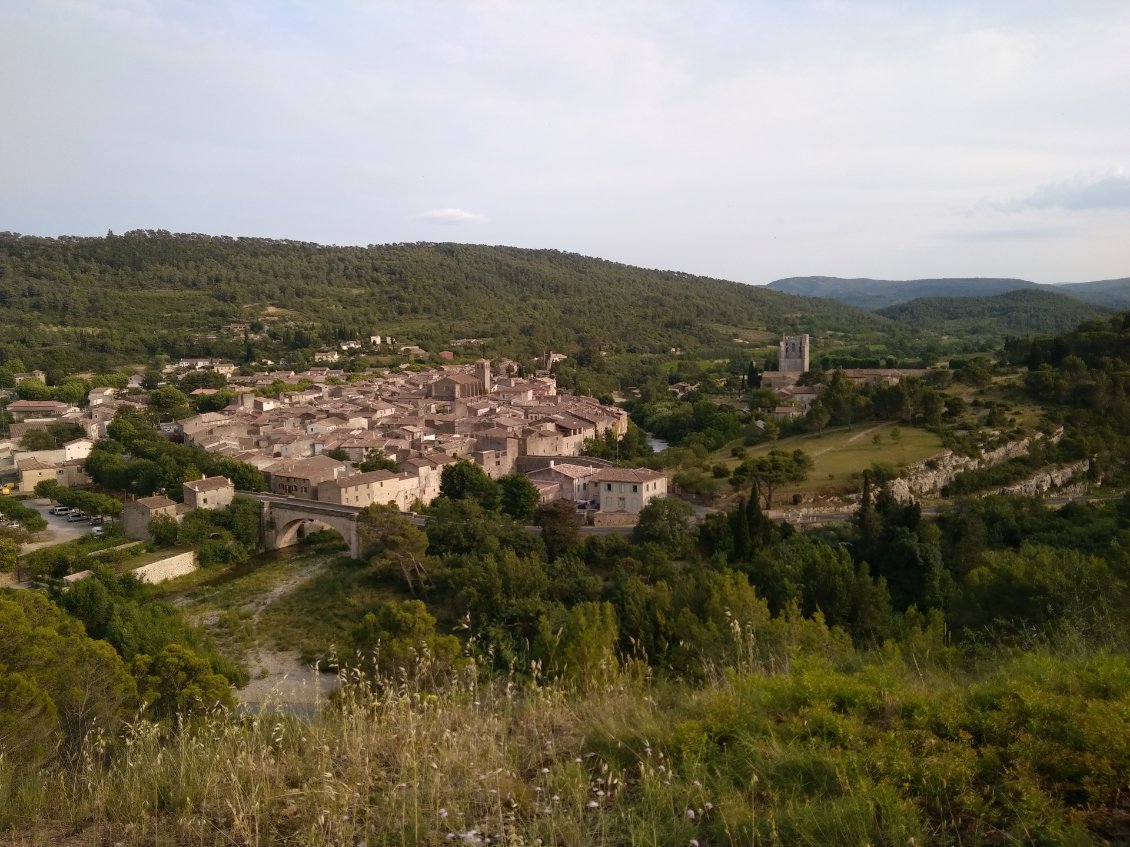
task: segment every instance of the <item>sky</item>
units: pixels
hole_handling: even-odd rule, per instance
[[[887,279],[995,275],[1061,283],[1130,276],[1130,4],[1120,0],[678,0],[435,0],[224,0],[0,0],[0,230],[52,237],[152,229],[349,244],[452,241],[558,249],[633,264],[760,284],[801,274]]]

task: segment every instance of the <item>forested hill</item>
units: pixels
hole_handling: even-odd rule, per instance
[[[1017,290],[1038,290],[1065,295],[1096,307],[1114,310],[1130,308],[1130,278],[1066,284],[1041,284],[1019,279],[995,278],[945,278],[898,281],[861,278],[853,279],[819,276],[781,278],[765,286],[772,290],[806,296],[827,298],[868,310],[877,310],[919,298],[962,297],[990,297]]]
[[[863,278],[849,279],[819,276],[781,278],[765,286],[772,290],[804,296],[826,298],[868,310],[875,310],[920,298],[947,297],[976,297],[993,296],[1017,289],[1038,287],[1036,283],[1018,279],[974,278],[947,278],[898,281]]]
[[[731,340],[739,330],[796,331],[893,330],[891,322],[830,301],[790,296],[762,288],[675,272],[648,270],[552,250],[428,243],[343,248],[290,241],[140,231],[97,238],[42,238],[0,233],[0,353],[18,357],[50,346],[55,357],[76,349],[128,356],[205,352],[202,337],[226,324],[254,321],[292,347],[309,347],[381,333],[437,350],[459,337],[491,338],[498,348],[535,353],[550,349],[702,350]]]
[[[931,331],[960,336],[1049,334],[1066,332],[1086,321],[1100,317],[1103,311],[1064,295],[1040,289],[1018,289],[1000,295],[981,297],[925,297],[877,310],[879,314],[912,326],[929,327]]]

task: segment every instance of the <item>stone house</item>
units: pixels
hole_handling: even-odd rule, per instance
[[[57,419],[70,412],[78,412],[77,408],[62,402],[50,400],[19,400],[11,402],[6,409],[14,421],[18,422],[36,419]]]
[[[592,465],[550,460],[548,467],[528,472],[527,476],[534,482],[556,483],[559,487],[559,498],[579,502],[586,502],[596,497],[596,483],[593,477],[604,468]]]
[[[308,458],[283,460],[275,463],[265,469],[270,493],[280,495],[298,497],[308,499],[317,499],[317,488],[320,483],[347,475],[350,471],[346,464],[323,455]]]
[[[91,484],[91,479],[85,472],[83,458],[67,461],[47,461],[34,457],[18,458],[15,463],[19,476],[19,491],[24,492],[33,492],[38,483],[45,480],[53,480],[61,486],[67,488],[83,486]]]
[[[328,480],[318,485],[318,501],[364,508],[370,505],[394,503],[402,510],[409,508],[416,495],[417,483],[416,479],[407,474],[399,474],[386,470],[379,470]]]
[[[664,474],[647,469],[603,468],[593,475],[591,482],[595,484],[601,512],[624,512],[637,515],[651,500],[667,496],[667,479]]]
[[[221,476],[203,478],[183,483],[182,487],[184,504],[192,509],[220,510],[227,507],[233,500],[235,493],[234,485],[228,478]]]
[[[125,503],[123,507],[121,522],[122,529],[127,538],[138,540],[147,540],[151,538],[148,527],[150,521],[159,515],[164,515],[177,520],[177,503],[167,497],[160,495],[156,495]]]

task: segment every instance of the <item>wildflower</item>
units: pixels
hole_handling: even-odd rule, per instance
[[[694,810],[688,807],[685,811],[685,815],[687,819],[692,821],[696,818],[696,814]]]
[[[438,810],[438,816],[440,820],[444,820],[448,817],[448,813],[445,807]]]
[[[698,780],[694,780],[692,784],[697,788],[701,788],[702,786],[701,782]]]
[[[549,773],[549,769],[548,767],[544,767],[540,770],[542,774],[547,774]]]
[[[699,847],[699,843],[697,839],[696,839],[691,838],[689,842],[689,847]]]
[[[599,807],[599,803],[595,800],[591,800],[586,804],[586,808],[591,809],[595,809]]]
[[[706,802],[705,801],[704,806],[705,811],[710,812],[713,808],[713,804],[710,802]]]
[[[551,801],[556,802],[560,801],[560,796],[556,794],[555,794],[551,797]]]

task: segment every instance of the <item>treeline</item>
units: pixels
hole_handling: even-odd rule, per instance
[[[866,477],[861,509],[849,525],[801,535],[764,517],[756,492],[697,524],[688,505],[668,498],[646,506],[631,540],[617,535],[580,538],[572,510],[555,503],[537,508],[541,536],[530,534],[469,487],[435,500],[424,532],[394,514],[370,509],[368,557],[377,573],[411,590],[443,628],[454,626],[465,614],[473,632],[493,645],[500,663],[584,677],[605,663],[631,657],[668,672],[696,675],[710,662],[725,663],[734,658],[728,628],[733,621],[763,621],[765,644],[774,643],[768,632],[788,621],[819,620],[862,649],[902,636],[921,616],[937,615],[960,645],[975,645],[989,633],[998,639],[1053,639],[1072,629],[1115,642],[1129,635],[1109,613],[1127,598],[1130,563],[1122,550],[1130,548],[1130,507],[1075,507],[1056,513],[1035,501],[998,497],[967,501],[935,520],[924,519],[918,506],[899,504]],[[397,637],[395,630],[367,630],[353,646],[363,654],[377,642],[368,639]],[[413,612],[414,626],[430,626]]]
[[[1129,478],[1126,474],[1130,453],[1130,312],[1106,320],[1086,323],[1071,332],[1048,338],[1010,340],[1005,349],[1008,360],[1029,368],[1023,386],[1031,398],[1047,408],[1049,417],[1064,427],[1066,436],[1079,445],[1080,452],[1091,460],[1092,474],[1111,483],[1124,484]]]

